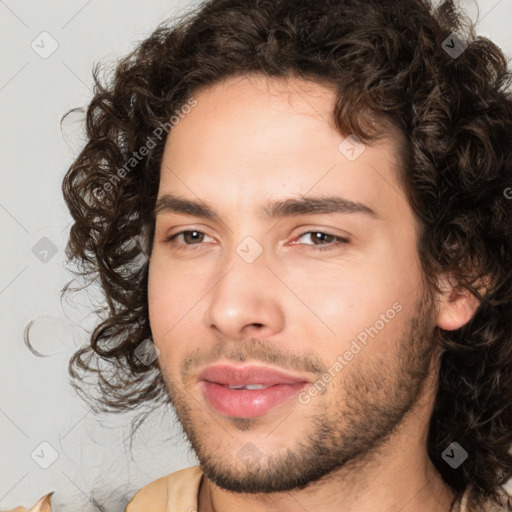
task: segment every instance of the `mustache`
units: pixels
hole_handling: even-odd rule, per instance
[[[187,355],[182,362],[180,371],[183,381],[199,368],[216,362],[222,358],[232,362],[237,363],[248,361],[265,363],[273,365],[292,372],[307,372],[319,375],[325,372],[328,367],[315,352],[308,350],[301,353],[286,351],[281,348],[278,342],[272,342],[253,337],[245,340],[232,342],[220,339],[216,340],[211,349],[197,348]]]

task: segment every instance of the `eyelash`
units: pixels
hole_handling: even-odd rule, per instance
[[[304,235],[313,234],[318,234],[318,233],[329,236],[336,240],[335,242],[329,244],[325,244],[318,246],[309,244],[305,244],[313,248],[314,251],[323,251],[332,250],[350,242],[347,238],[337,236],[328,232],[318,231],[306,231],[297,237],[301,239]],[[180,245],[176,243],[176,238],[181,235],[187,233],[198,233],[206,235],[206,233],[196,230],[184,230],[173,235],[164,240],[165,242],[176,247],[177,250],[199,250],[202,243],[194,244],[188,244]],[[190,249],[185,249],[184,246],[192,248]]]

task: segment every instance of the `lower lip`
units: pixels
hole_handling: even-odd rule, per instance
[[[227,388],[220,384],[207,381],[200,381],[202,391],[209,405],[219,413],[226,416],[242,418],[249,418],[261,416],[281,404],[288,401],[297,395],[307,384],[307,382],[303,382],[291,384],[278,384],[263,389],[245,390],[234,390]]]

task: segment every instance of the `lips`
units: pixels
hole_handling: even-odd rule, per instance
[[[274,368],[251,365],[239,367],[226,364],[219,364],[205,368],[198,376],[198,380],[202,381],[206,381],[232,387],[239,386],[255,385],[260,384],[265,386],[269,386],[281,384],[290,384],[305,383],[309,381],[302,376],[292,375],[280,370],[272,369]]]
[[[225,364],[217,364],[204,369],[198,376],[199,386],[204,398],[210,407],[218,413],[227,417],[252,418],[261,416],[286,403],[291,404],[292,400],[308,383],[305,378],[268,367],[248,365],[242,367]]]

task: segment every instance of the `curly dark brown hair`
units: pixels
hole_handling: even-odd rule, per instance
[[[99,279],[107,304],[88,344],[73,355],[69,365],[72,384],[95,411],[117,412],[170,403],[157,360],[147,367],[133,351],[151,335],[148,315],[147,284],[155,220],[153,215],[165,137],[198,91],[230,76],[258,73],[271,77],[299,78],[334,87],[337,93],[333,114],[339,133],[354,134],[367,145],[386,135],[384,127],[391,124],[403,137],[400,179],[420,227],[417,246],[425,279],[431,290],[439,291],[435,278],[447,271],[460,288],[479,298],[480,306],[471,321],[457,331],[436,330],[443,348],[438,389],[428,435],[428,455],[448,485],[459,494],[471,483],[477,500],[498,499],[498,488],[512,476],[512,200],[506,192],[512,185],[512,103],[506,57],[494,43],[475,34],[474,26],[451,1],[435,6],[424,0],[210,0],[178,19],[163,23],[129,55],[118,62],[114,73],[100,79],[100,66],[94,67],[95,94],[86,111],[87,143],[63,179],[63,195],[74,220],[66,250],[67,257],[90,282]],[[454,470],[440,456],[454,439],[469,453],[466,461]],[[97,374],[99,398],[84,391],[83,376]]]

